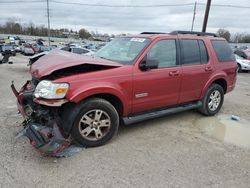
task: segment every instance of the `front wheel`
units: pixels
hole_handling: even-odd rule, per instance
[[[119,116],[114,106],[106,100],[98,98],[94,98],[85,101],[79,105],[80,109],[81,109],[74,122],[71,134],[72,136],[77,142],[86,147],[93,147],[102,145],[109,141],[116,133],[118,129],[119,125]]]
[[[207,116],[212,116],[219,112],[223,104],[224,98],[224,93],[223,89],[220,85],[216,84],[212,84],[209,88],[207,92],[202,101],[202,106],[199,110],[201,113]]]

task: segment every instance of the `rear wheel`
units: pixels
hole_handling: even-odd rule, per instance
[[[109,141],[116,133],[118,129],[119,125],[119,116],[116,110],[112,104],[105,100],[97,98],[93,98],[86,101],[80,104],[79,104],[81,109],[74,122],[74,124],[71,132],[72,136],[77,142],[86,147],[93,147],[102,145]]]
[[[224,98],[224,93],[223,89],[220,85],[216,84],[212,84],[209,88],[205,96],[202,101],[202,106],[199,110],[201,113],[207,116],[212,116],[219,112],[223,104]]]

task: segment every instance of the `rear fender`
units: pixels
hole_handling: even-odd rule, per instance
[[[226,82],[228,86],[228,82],[226,78],[226,74],[220,73],[222,74],[217,74],[211,77],[207,82],[202,91],[200,98],[201,99],[204,97],[208,89],[213,82],[219,79],[222,79],[226,81]]]

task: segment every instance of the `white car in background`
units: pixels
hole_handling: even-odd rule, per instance
[[[245,59],[240,56],[236,54],[234,54],[235,56],[238,67],[238,72],[246,71],[250,71],[250,60]]]

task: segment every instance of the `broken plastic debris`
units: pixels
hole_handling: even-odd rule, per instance
[[[26,132],[28,127],[27,127],[23,129],[16,134],[15,139],[15,144],[18,140],[19,139],[23,136],[25,136]]]
[[[241,120],[240,119],[240,117],[235,115],[231,115],[231,119],[237,121]]]

